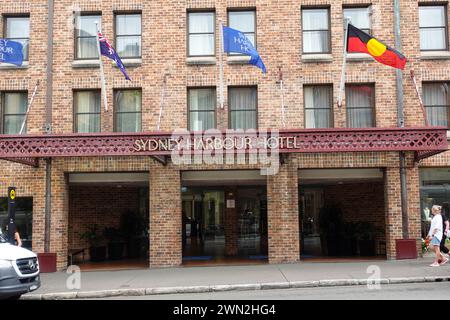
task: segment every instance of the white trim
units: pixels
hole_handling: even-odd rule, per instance
[[[215,65],[216,63],[216,57],[189,57],[187,58],[186,59],[186,63],[189,65]]]
[[[332,54],[304,54],[301,56],[302,62],[308,63],[325,62],[331,62],[333,61],[333,57]]]
[[[9,69],[25,69],[29,68],[29,63],[28,61],[24,61],[22,65],[23,66],[18,66],[13,64],[7,63],[0,63],[0,69],[6,70]]]
[[[425,60],[441,60],[450,59],[450,51],[422,51],[420,57],[420,59]]]

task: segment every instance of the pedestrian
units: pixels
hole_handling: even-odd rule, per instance
[[[448,262],[448,258],[442,255],[440,249],[440,245],[443,235],[443,222],[441,212],[442,207],[437,205],[433,205],[431,212],[433,217],[430,228],[427,238],[431,239],[431,245],[435,253],[435,261],[429,266],[434,267],[438,267]]]
[[[443,225],[443,235],[440,246],[440,249],[443,254],[446,258],[449,258],[449,250],[446,245],[446,240],[449,235],[449,230],[450,224],[449,220],[450,216],[450,209],[449,204],[448,202],[444,202],[442,206],[441,215],[442,215]]]
[[[20,234],[16,226],[14,226],[14,244],[17,246],[22,247],[22,243],[21,239]],[[8,234],[8,225],[7,224],[5,229],[6,231],[6,237]]]

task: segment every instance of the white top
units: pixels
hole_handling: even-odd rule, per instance
[[[441,215],[440,214],[436,214],[432,219],[430,229],[428,235],[432,237],[434,232],[434,236],[440,241],[442,240],[443,234],[443,220]],[[437,229],[436,231],[434,230]]]

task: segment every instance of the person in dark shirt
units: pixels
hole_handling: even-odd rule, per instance
[[[449,254],[449,249],[446,247],[445,242],[446,244],[447,235],[449,235],[449,227],[450,221],[449,223],[450,212],[450,208],[449,203],[445,202],[444,204],[443,202],[441,214],[443,222],[443,236],[440,244],[440,248],[441,252],[447,255]]]

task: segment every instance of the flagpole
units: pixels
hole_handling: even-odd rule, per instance
[[[410,71],[410,76],[412,80],[415,87],[416,92],[423,115],[424,116],[425,126],[429,126],[428,118],[426,112],[421,95],[420,94],[417,82],[415,76],[413,68],[411,68]]]
[[[283,72],[282,74],[282,71],[280,66],[279,69],[279,78],[280,86],[281,104],[281,111],[282,127],[285,128],[286,126],[285,112],[284,93]]]
[[[98,24],[99,23],[95,21],[97,33],[96,31],[97,47],[98,51],[100,68],[101,84],[101,89],[104,102],[104,105],[105,111],[108,111],[108,104],[106,90],[106,85],[104,71],[100,46],[99,37],[100,30]]]
[[[32,104],[34,100],[35,96],[37,92],[38,87],[40,83],[39,79],[37,82],[33,93],[27,108],[25,116],[23,121],[21,127],[19,134],[21,135],[23,133],[28,117],[31,107]]]
[[[346,68],[347,56],[347,51],[348,31],[348,27],[351,19],[349,17],[345,17],[347,18],[344,18],[345,28],[344,43],[343,56],[343,60],[341,77],[339,90],[338,97],[338,107],[340,108],[342,107],[343,93],[343,92],[345,88]]]
[[[223,28],[223,24],[224,23],[220,22],[220,40],[219,61],[220,65],[219,76],[219,98],[220,108],[223,109],[224,107],[224,82],[223,77],[224,79],[223,61],[224,45]]]

